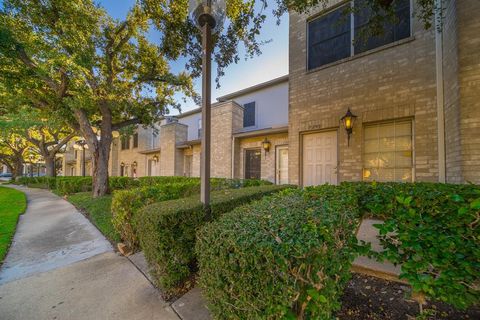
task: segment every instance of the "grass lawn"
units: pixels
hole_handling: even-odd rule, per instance
[[[67,196],[67,200],[75,206],[83,211],[88,216],[90,220],[101,232],[105,236],[113,243],[117,243],[121,241],[119,234],[115,230],[111,221],[112,218],[111,207],[112,196],[110,195],[92,199],[91,192],[83,192]]]
[[[17,190],[0,186],[0,265],[3,260],[11,243],[15,231],[19,216],[26,210],[26,199],[25,194]]]

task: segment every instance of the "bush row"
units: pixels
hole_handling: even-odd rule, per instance
[[[188,196],[200,192],[200,186],[199,181],[193,181],[166,183],[124,190],[115,191],[112,200],[112,222],[114,227],[125,244],[134,251],[138,250],[139,246],[136,227],[132,218],[139,209],[147,205],[157,202],[176,199]]]
[[[355,231],[358,225],[358,202],[356,194],[341,188],[323,186],[302,191],[291,189],[239,208],[225,215],[216,222],[207,225],[198,232],[196,250],[199,262],[200,276],[199,280],[209,304],[209,309],[217,319],[330,319],[333,311],[340,307],[339,299],[343,289],[350,276],[350,266],[355,256],[356,242]]]
[[[142,187],[126,190],[116,191],[113,197],[112,204],[113,224],[123,240],[132,250],[136,251],[139,247],[138,239],[132,218],[137,211],[144,206],[152,203],[186,197],[200,192],[200,178],[172,177],[142,177],[139,180]],[[210,182],[212,191],[227,189],[235,189],[245,187],[268,185],[273,184],[267,181],[248,179],[244,180],[236,179],[212,178]]]
[[[72,177],[68,176],[69,177],[19,177],[16,181],[16,183],[28,186],[36,186],[41,185],[51,190],[55,190],[64,195],[81,192],[92,191],[92,177],[90,176],[85,177],[73,176]],[[109,180],[110,188],[113,190],[124,189],[138,186],[139,182],[129,177],[110,177]]]
[[[134,220],[138,233],[140,243],[151,269],[151,273],[157,285],[161,287],[167,295],[175,293],[196,269],[196,259],[194,251],[196,230],[206,222],[207,214],[198,196],[155,203],[143,208],[135,215]],[[269,186],[262,186],[216,191],[211,193],[211,206],[209,218],[216,219],[223,214],[251,201],[259,199],[266,195],[275,193],[288,187],[284,186],[267,185]]]
[[[480,265],[480,187],[473,185],[451,185],[427,183],[400,184],[395,183],[344,183],[339,186],[325,186],[285,192],[239,208],[199,230],[196,248],[200,271],[200,281],[214,317],[221,319],[277,319],[281,318],[314,319],[328,319],[339,306],[338,300],[347,279],[352,259],[357,255],[366,253],[365,248],[356,243],[354,232],[362,216],[380,217],[385,222],[377,226],[384,250],[378,257],[402,265],[401,278],[408,280],[415,292],[421,292],[433,299],[443,301],[462,309],[480,303]]]

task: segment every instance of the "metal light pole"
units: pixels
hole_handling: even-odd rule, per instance
[[[222,27],[225,14],[225,0],[190,0],[190,15],[194,22],[202,33],[202,126],[201,149],[201,201],[205,208],[209,208],[210,202],[210,169],[211,147],[211,64],[212,42],[212,32],[216,32]]]

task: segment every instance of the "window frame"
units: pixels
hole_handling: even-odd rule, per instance
[[[243,175],[244,179],[254,179],[252,178],[247,178],[247,153],[251,151],[258,151],[260,156],[259,157],[260,166],[259,173],[260,177],[257,179],[262,179],[262,150],[260,147],[256,147],[254,148],[245,148],[243,154],[244,152],[243,159],[244,157],[243,172],[244,170]]]
[[[130,148],[130,136],[124,136],[120,138],[121,151],[125,150],[129,150]]]
[[[355,14],[352,10],[350,14],[350,37],[351,43],[350,54],[348,57],[315,67],[310,69],[309,64],[309,26],[310,22],[323,17],[349,3],[353,8],[355,0],[345,0],[317,13],[306,19],[305,27],[306,27],[305,37],[306,45],[306,54],[305,67],[307,73],[317,71],[327,67],[345,62],[357,57],[361,57],[384,49],[412,38],[414,33],[413,30],[414,11],[413,13],[414,0],[409,0],[409,29],[410,33],[408,37],[403,38],[359,53],[355,53],[355,47],[354,43],[356,38],[355,35]]]
[[[407,181],[412,183],[416,181],[416,164],[415,131],[415,119],[411,117],[407,117],[405,118],[401,118],[385,120],[373,122],[363,123],[362,130],[362,177],[362,182],[367,182],[370,180],[365,180],[364,176],[365,168],[364,164],[366,151],[365,136],[365,128],[368,127],[378,126],[387,124],[391,124],[404,123],[409,122],[411,126],[411,148],[412,158],[411,177],[412,177],[411,181]],[[399,182],[394,180],[388,182]],[[398,151],[394,151],[395,154]]]
[[[242,124],[244,129],[252,129],[257,127],[257,110],[258,110],[257,106],[257,102],[255,101],[250,101],[252,102],[245,103],[243,104],[244,112]],[[252,104],[253,104],[254,108],[254,124],[250,126],[245,126],[245,106]]]
[[[138,132],[135,132],[132,137],[133,142],[132,143],[132,149],[138,148],[139,142],[139,137]]]

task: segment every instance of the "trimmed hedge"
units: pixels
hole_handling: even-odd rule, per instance
[[[136,212],[144,206],[152,203],[181,198],[200,192],[200,179],[195,177],[191,178],[187,177],[165,177],[143,177],[138,180],[142,187],[128,190],[115,192],[112,203],[113,221],[115,228],[123,240],[132,250],[136,251],[139,247],[138,238],[135,231],[135,227],[132,218]],[[271,185],[272,183],[267,181],[250,179],[245,180],[239,179],[211,178],[211,190],[233,189],[246,187],[266,185]]]
[[[239,179],[217,178],[211,178],[210,182],[213,189],[221,187],[228,188],[235,188],[256,186],[265,185],[271,185],[272,183],[268,181],[264,180],[254,179]],[[169,176],[156,176],[154,177],[142,177],[138,178],[140,186],[148,186],[160,184],[171,183],[184,183],[195,182],[200,183],[200,177]]]
[[[90,176],[83,177],[79,176],[69,176],[65,177],[19,177],[16,181],[16,183],[28,186],[37,186],[41,185],[51,190],[56,190],[60,194],[66,195],[75,193],[91,191],[93,182],[92,177]],[[112,190],[124,189],[138,186],[140,185],[138,181],[129,177],[109,177],[109,183]]]
[[[350,185],[339,188],[331,186],[323,186],[304,190],[288,190],[239,208],[225,215],[215,222],[206,225],[197,234],[196,251],[199,263],[199,282],[209,303],[209,309],[216,319],[330,319],[333,312],[340,307],[339,299],[350,276],[350,266],[356,255],[356,242],[355,231],[358,226],[358,200],[355,192],[350,192]]]
[[[151,268],[151,274],[157,285],[163,289],[167,295],[174,293],[196,270],[196,259],[194,251],[195,243],[195,236],[197,229],[205,223],[206,213],[198,196],[155,203],[144,208],[135,215],[134,219],[142,248]],[[239,206],[287,188],[287,186],[271,185],[211,192],[211,218],[215,219]]]
[[[112,204],[112,222],[117,232],[120,234],[121,238],[132,250],[137,251],[139,247],[138,239],[135,225],[132,218],[138,210],[147,205],[157,202],[176,199],[192,195],[200,192],[200,185],[198,181],[189,181],[187,182],[180,182],[159,184],[151,186],[147,186],[126,190],[115,191],[113,195]]]
[[[283,193],[238,209],[199,230],[196,249],[200,271],[200,281],[212,312],[218,318],[255,319],[302,318],[328,319],[339,306],[338,301],[353,257],[357,254],[368,254],[402,265],[401,278],[408,280],[414,291],[422,293],[431,299],[443,301],[461,310],[480,303],[480,185],[452,185],[428,183],[343,183],[339,186],[325,186]],[[379,254],[367,250],[352,240],[354,229],[362,216],[384,218],[384,223],[377,226],[384,251]]]

